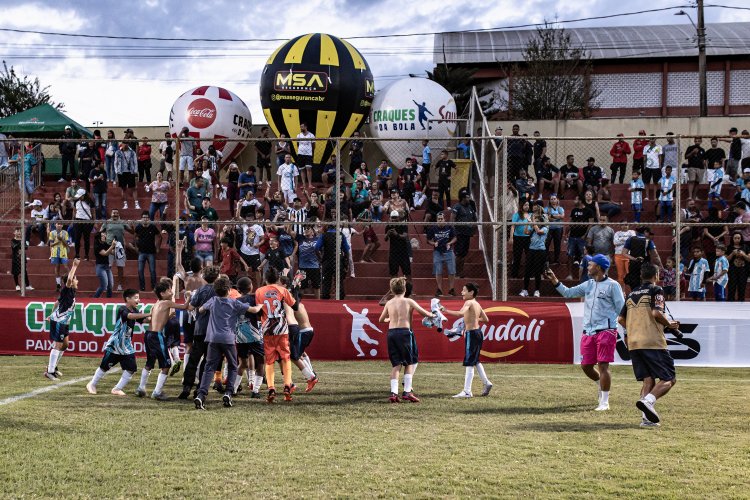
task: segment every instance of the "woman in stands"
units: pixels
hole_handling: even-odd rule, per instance
[[[156,175],[156,180],[146,186],[146,191],[152,191],[152,196],[149,211],[149,217],[152,222],[154,220],[156,212],[158,211],[160,215],[160,219],[164,221],[164,214],[167,206],[168,198],[168,194],[171,187],[171,183],[163,180],[163,175],[160,170]]]
[[[546,247],[548,252],[553,242],[554,244],[554,257],[551,264],[555,265],[560,263],[560,256],[563,228],[560,222],[564,221],[565,212],[564,208],[560,205],[558,197],[553,193],[550,198],[549,203],[545,210],[545,212],[549,220],[549,229],[546,240]]]
[[[511,278],[518,278],[520,274],[521,260],[524,253],[525,253],[528,261],[528,253],[531,233],[532,229],[530,225],[526,224],[519,224],[512,227],[510,238],[510,242],[512,246],[512,252],[513,258],[511,268]],[[522,200],[519,205],[518,210],[512,217],[511,222],[531,222],[532,215],[529,200]]]
[[[596,199],[595,193],[591,190],[586,190],[581,198],[582,204],[591,211],[591,213],[595,214],[595,221],[599,222],[600,214],[600,210],[599,205]]]

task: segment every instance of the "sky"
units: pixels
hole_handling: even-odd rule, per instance
[[[695,10],[687,0],[591,0],[587,2],[544,0],[492,0],[452,1],[357,0],[253,1],[138,0],[124,5],[120,2],[49,0],[14,2],[1,0],[0,28],[73,34],[130,37],[186,38],[191,41],[122,40],[0,31],[3,58],[21,74],[38,77],[56,102],[64,102],[66,113],[81,124],[93,128],[125,126],[167,125],[172,104],[184,91],[202,85],[220,85],[240,96],[249,107],[255,124],[265,122],[260,106],[258,80],[267,58],[284,41],[307,32],[325,32],[342,38],[375,36],[348,40],[363,53],[374,75],[376,91],[394,80],[413,74],[422,75],[433,68],[433,36],[383,37],[389,35],[492,28],[553,20],[567,20],[669,7],[675,10],[564,24],[568,27],[689,23],[688,17],[672,15],[683,7],[696,20]],[[750,21],[750,11],[714,7],[706,9],[706,22]],[[277,39],[273,41],[244,41],[222,42],[196,41],[195,38],[226,39]],[[717,0],[716,5],[748,7],[747,0]]]

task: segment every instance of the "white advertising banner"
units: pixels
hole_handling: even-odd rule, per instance
[[[750,303],[738,303],[694,302],[669,302],[667,306],[673,317],[681,323],[682,340],[667,334],[668,349],[677,366],[727,367],[750,367]],[[584,306],[582,302],[566,304],[570,312],[574,336],[574,363],[579,364],[581,360],[580,347],[580,339],[582,334],[583,312]],[[629,364],[630,359],[623,340],[623,330],[620,326],[614,364]]]

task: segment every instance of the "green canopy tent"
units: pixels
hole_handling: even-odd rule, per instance
[[[92,132],[49,104],[43,104],[38,106],[5,118],[0,119],[0,132],[6,135],[11,134],[16,138],[56,139],[61,137],[66,126],[71,126],[74,138],[90,138],[94,136]],[[59,157],[57,147],[46,146],[42,149],[45,154],[45,175],[58,175],[61,170],[61,161]]]

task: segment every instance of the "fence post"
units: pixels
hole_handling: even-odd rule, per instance
[[[175,252],[175,265],[178,261],[178,256],[180,260],[181,262],[181,251],[178,255],[177,244],[179,240],[179,227],[180,205],[180,189],[182,178],[181,180],[179,171],[180,159],[180,155],[181,143],[179,135],[175,140],[175,152],[172,167],[174,171],[172,176],[175,187],[175,198],[174,202],[175,210],[175,223],[174,230]]]
[[[681,220],[682,216],[681,209],[682,185],[682,165],[677,167],[677,190],[678,195],[675,202],[675,220],[674,224],[675,238],[675,259],[676,267],[675,300],[679,302],[681,293],[680,278],[681,250],[681,235],[682,225]],[[677,140],[678,148],[678,159],[682,158],[682,136],[680,135]]]
[[[335,292],[336,300],[341,300],[341,271],[340,267],[341,263],[341,240],[342,236],[341,232],[340,201],[341,179],[341,141],[337,137],[336,142],[336,173],[335,190],[334,194],[336,211],[335,226],[336,230],[335,235]]]
[[[507,171],[507,138],[503,135],[502,144],[502,162],[495,166],[502,169],[502,181],[503,191],[502,200],[503,204],[502,211],[497,210],[498,196],[498,187],[496,182],[495,191],[495,201],[496,205],[495,214],[495,221],[497,224],[498,218],[498,213],[502,212],[502,260],[500,260],[501,272],[501,284],[502,288],[501,301],[508,301],[507,245],[507,223],[504,211],[505,209],[505,199],[507,195],[508,172]]]
[[[18,154],[18,162],[20,185],[20,216],[21,238],[21,252],[20,256],[21,262],[20,276],[21,282],[21,296],[26,297],[26,248],[25,225],[26,191],[25,193],[25,162],[23,141],[21,141],[21,145]]]

